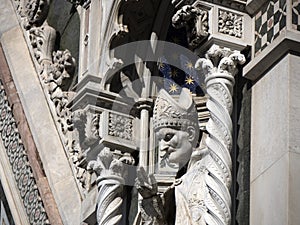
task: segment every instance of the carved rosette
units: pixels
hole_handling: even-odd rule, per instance
[[[218,31],[221,33],[236,37],[238,38],[242,38],[243,32],[243,18],[242,16],[235,13],[219,9],[219,20]]]
[[[88,167],[88,171],[93,171],[98,175],[97,182],[98,189],[97,208],[97,225],[114,225],[119,223],[122,218],[123,189],[123,188],[127,174],[125,164],[133,164],[134,162],[133,158],[129,154],[125,154],[121,157],[119,154],[115,154],[108,148],[104,148],[98,155],[97,160],[89,162]]]
[[[206,140],[207,147],[209,151],[209,156],[206,162],[207,172],[208,170],[205,180],[207,191],[207,195],[205,198],[205,203],[208,209],[204,218],[208,224],[229,225],[231,220],[231,215],[230,211],[231,205],[230,189],[232,181],[231,169],[232,167],[231,154],[230,154],[232,147],[232,123],[230,115],[231,115],[233,105],[232,94],[235,78],[234,77],[237,72],[237,65],[245,63],[245,57],[237,51],[232,51],[228,49],[223,49],[218,46],[213,45],[206,55],[206,59],[199,59],[196,64],[196,68],[204,70],[206,75],[205,81],[209,98],[207,102],[207,107],[210,113],[210,118],[207,124],[207,130],[209,134]]]
[[[109,135],[127,140],[132,140],[132,136],[133,128],[132,119],[129,118],[121,115],[113,114],[115,113],[110,113],[109,116]]]
[[[7,97],[1,82],[0,83],[0,129],[1,141],[3,142],[10,165],[13,173],[17,188],[18,188],[23,204],[29,220],[29,224],[50,224],[38,189],[36,183],[32,170],[29,163],[28,157],[21,139],[20,134],[18,131],[16,122],[13,116],[12,110],[7,99]]]

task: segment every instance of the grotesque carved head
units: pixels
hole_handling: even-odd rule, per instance
[[[188,89],[183,88],[177,100],[170,96],[166,91],[162,89],[159,93],[155,102],[153,119],[154,125],[154,129],[159,142],[160,151],[165,151],[171,163],[177,163],[182,166],[186,164],[189,160],[193,150],[196,146],[198,142],[199,136],[199,131],[198,118],[196,110],[192,98]]]

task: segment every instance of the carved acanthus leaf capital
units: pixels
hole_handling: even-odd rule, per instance
[[[101,151],[98,155],[96,160],[93,160],[88,163],[87,170],[91,172],[95,172],[97,175],[101,180],[106,179],[116,179],[120,181],[124,181],[124,177],[125,179],[127,175],[126,165],[132,165],[136,162],[135,161],[132,156],[128,153],[122,154],[118,154],[118,152],[112,152],[109,148],[105,148],[101,150]]]
[[[219,73],[220,74],[229,74],[233,76],[237,73],[237,65],[241,65],[245,63],[246,60],[244,55],[242,54],[238,51],[234,51],[227,48],[221,48],[221,47],[217,45],[213,45],[207,52],[204,58],[199,59],[196,63],[195,68],[199,70],[203,70],[205,73],[207,77],[213,74]]]
[[[97,224],[102,225],[111,224],[109,225],[114,225],[118,224],[122,217],[123,190],[123,186],[125,182],[128,172],[126,168],[126,163],[134,164],[133,158],[128,154],[124,154],[124,155],[117,151],[113,152],[108,148],[104,148],[98,155],[96,160],[90,161],[88,164],[87,169],[90,173],[94,172],[98,175],[97,182],[98,189],[97,208]]]

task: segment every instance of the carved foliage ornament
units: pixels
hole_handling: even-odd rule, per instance
[[[41,74],[41,77],[44,82],[46,88],[47,88],[50,98],[54,105],[56,114],[59,118],[58,122],[60,123],[61,127],[63,133],[66,134],[67,131],[72,129],[71,116],[70,110],[68,109],[67,105],[72,97],[72,93],[67,91],[63,91],[62,86],[63,88],[63,81],[74,75],[75,69],[75,61],[71,54],[68,50],[63,51],[57,50],[59,51],[53,52],[53,58],[51,63],[47,65],[44,65],[43,70]]]
[[[57,121],[63,136],[64,145],[66,149],[70,154],[69,157],[74,164],[76,176],[79,180],[82,186],[86,186],[85,181],[85,177],[86,171],[78,166],[80,151],[79,140],[74,139],[75,136],[73,131],[74,125],[71,117],[71,113],[67,105],[72,97],[74,93],[70,91],[66,91],[64,86],[65,80],[73,76],[75,72],[75,61],[68,50],[61,50],[55,51],[56,31],[55,29],[48,25],[46,20],[49,9],[50,0],[16,0],[15,3],[19,15],[25,29],[24,33],[31,46],[31,52],[36,60],[36,67],[40,76],[41,83],[48,93],[47,100],[49,100],[51,109]],[[84,2],[82,1],[72,1],[72,3],[77,4]]]
[[[230,8],[235,9],[241,11],[245,11],[245,7],[246,7],[247,0],[206,0],[206,2],[209,2],[220,5]],[[172,3],[176,8],[181,6],[183,4],[191,4],[195,2],[197,0],[172,0]]]
[[[198,6],[190,5],[185,5],[180,9],[176,12],[172,19],[172,23],[175,28],[187,27],[186,28],[188,41],[190,46],[193,48],[197,47],[208,35],[208,11],[204,9],[202,9]]]
[[[220,33],[227,34],[234,37],[241,38],[243,34],[243,18],[241,15],[235,14],[235,13],[223,10],[219,10],[219,24],[218,28]]]
[[[46,61],[52,61],[52,54],[56,37],[56,30],[46,24],[44,26],[40,27],[33,27],[29,29],[29,40],[33,50],[34,56],[38,62],[39,64],[43,64],[45,60]]]
[[[24,205],[25,210],[27,214],[30,224],[50,224],[41,199],[32,170],[29,163],[28,157],[25,150],[24,146],[22,143],[20,135],[18,131],[16,122],[13,116],[11,108],[7,99],[7,97],[1,82],[0,83],[0,127],[1,141],[3,142],[16,183],[18,189]]]
[[[19,0],[18,3],[18,11],[21,17],[23,17],[23,24],[25,29],[30,29],[33,25],[37,26],[41,26],[43,24],[47,17],[49,8],[50,0]]]
[[[121,115],[113,114],[115,113],[110,113],[109,116],[109,135],[116,137],[117,137],[128,140],[132,140],[132,136],[133,128],[132,119]]]

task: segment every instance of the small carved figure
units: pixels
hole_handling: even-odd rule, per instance
[[[137,224],[170,225],[205,225],[204,214],[207,210],[204,200],[206,191],[204,179],[206,171],[202,158],[208,152],[204,149],[200,150],[196,147],[202,135],[199,131],[197,113],[189,92],[185,87],[181,92],[178,101],[174,100],[166,91],[161,90],[155,103],[154,110],[154,128],[158,139],[160,151],[164,151],[171,163],[177,163],[179,167],[175,183],[161,196],[157,193],[157,185],[153,175],[148,176],[143,168],[140,168],[137,173],[136,186],[142,198],[140,201],[141,212],[137,220]]]

